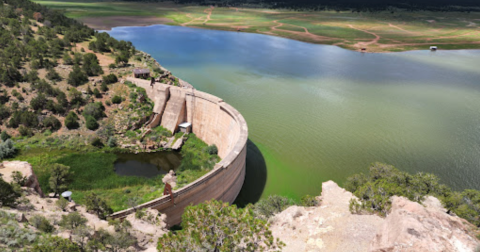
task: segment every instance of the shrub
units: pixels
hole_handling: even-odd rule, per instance
[[[40,215],[35,215],[29,220],[30,224],[39,230],[46,233],[51,233],[54,231],[54,227],[50,223],[44,216]]]
[[[87,210],[87,211],[91,211],[95,213],[101,219],[106,219],[107,216],[113,213],[113,210],[107,205],[106,201],[98,197],[95,193],[92,192],[85,196],[85,203]]]
[[[109,137],[108,142],[107,140],[107,145],[110,147],[116,147],[117,145],[117,141],[115,137]]]
[[[103,74],[103,71],[99,63],[98,59],[96,55],[92,53],[85,53],[83,57],[83,63],[82,67],[85,72],[88,76],[96,76],[100,74]]]
[[[68,84],[69,84],[76,87],[84,84],[88,82],[88,78],[86,74],[82,71],[78,65],[76,65],[72,68],[74,69],[69,73],[68,81],[67,79]]]
[[[62,215],[62,218],[60,222],[59,221],[59,226],[60,226],[65,229],[72,230],[73,230],[78,227],[86,224],[88,220],[77,212],[73,212],[66,215]]]
[[[207,153],[209,153],[211,155],[217,155],[218,153],[218,149],[216,145],[214,144],[209,146],[206,149]]]
[[[78,117],[76,113],[72,111],[70,111],[66,118],[64,122],[66,127],[69,129],[77,129],[79,127],[78,118]]]
[[[71,167],[60,164],[53,164],[51,168],[49,183],[50,188],[54,193],[54,197],[60,193],[66,190],[69,182],[71,173],[70,172],[70,168]]]
[[[318,204],[318,202],[315,196],[307,195],[306,195],[301,198],[301,205],[306,207],[310,207],[317,206]]]
[[[27,181],[27,178],[19,171],[13,171],[11,177],[14,183],[15,183],[21,186],[24,186]]]
[[[101,102],[96,102],[94,103],[90,103],[85,106],[83,113],[84,117],[90,116],[98,120],[99,119],[106,116],[104,112],[105,110],[105,108]]]
[[[100,92],[96,87],[93,91],[93,93],[96,99],[97,98],[102,98],[102,94]]]
[[[54,68],[51,68],[48,72],[46,76],[47,79],[54,81],[61,81],[62,79],[60,75],[56,72]]]
[[[6,140],[11,138],[11,137],[6,131],[2,131],[0,135],[0,137],[2,141],[6,141]]]
[[[355,213],[364,211],[371,212],[375,212],[385,216],[389,211],[391,206],[390,197],[395,195],[405,197],[413,201],[422,202],[427,194],[438,197],[447,209],[475,225],[480,226],[480,191],[474,190],[466,190],[462,192],[456,192],[444,185],[439,183],[439,179],[435,175],[426,173],[419,173],[412,175],[408,173],[400,171],[392,166],[380,163],[373,163],[370,168],[370,173],[366,175],[361,174],[348,177],[345,187],[359,198],[359,201],[350,201],[350,210]]]
[[[170,232],[159,238],[157,249],[164,252],[175,251],[280,251],[284,244],[278,240],[275,240],[270,231],[266,222],[255,217],[250,207],[239,209],[234,205],[213,200],[208,202],[186,207],[182,219],[182,230],[175,232]]]
[[[101,148],[101,147],[105,146],[104,145],[101,139],[97,137],[96,137],[91,141],[91,145],[97,147]]]
[[[42,243],[34,246],[32,252],[67,252],[65,251],[72,252],[80,252],[82,251],[80,247],[75,243],[67,239],[61,238],[57,236],[51,236],[46,240]]]
[[[118,79],[116,75],[112,73],[111,74],[103,76],[102,79],[103,79],[103,83],[110,84],[118,82]]]
[[[111,100],[112,103],[115,104],[120,104],[122,102],[122,98],[119,96],[115,95]]]
[[[15,146],[14,145],[12,140],[11,139],[7,139],[7,140],[0,143],[0,159],[8,158],[13,157],[16,153],[17,151]]]
[[[0,176],[0,206],[14,206],[16,201],[21,195],[14,189],[12,185],[8,183]]]
[[[66,198],[60,197],[56,202],[55,204],[63,211],[65,211],[65,210],[69,203],[68,200],[64,199]]]
[[[59,130],[60,129],[62,125],[60,121],[54,116],[49,116],[43,120],[43,126],[48,128],[53,131]]]
[[[103,82],[100,87],[100,90],[103,92],[105,92],[109,90],[107,84],[104,82]]]
[[[21,125],[18,130],[21,136],[25,136],[29,137],[33,136],[33,132],[32,129],[29,128],[22,125]]]
[[[257,217],[264,219],[268,219],[277,213],[278,213],[284,210],[288,207],[294,204],[293,200],[290,199],[286,197],[277,195],[270,195],[268,198],[262,199],[255,204],[253,208],[253,211]]]

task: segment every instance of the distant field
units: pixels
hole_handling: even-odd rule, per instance
[[[35,1],[35,2],[57,9],[64,9],[67,16],[80,20],[96,29],[109,29],[116,26],[163,24],[178,25],[211,29],[237,31],[267,34],[320,44],[337,45],[347,49],[358,50],[364,48],[372,52],[404,51],[418,49],[427,49],[431,45],[437,45],[441,49],[480,49],[480,13],[444,12],[409,12],[405,11],[366,13],[336,12],[302,12],[283,10],[228,8],[220,8],[204,6],[188,6],[169,3],[100,2],[96,1]]]

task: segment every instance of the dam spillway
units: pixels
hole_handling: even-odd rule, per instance
[[[189,205],[196,204],[213,199],[231,203],[235,200],[243,185],[245,176],[248,129],[245,119],[237,110],[218,97],[190,88],[184,88],[158,83],[151,85],[150,81],[134,78],[126,79],[137,86],[145,89],[148,97],[154,102],[153,119],[149,122],[148,127],[155,127],[160,125],[173,132],[177,131],[179,123],[188,122],[192,124],[192,132],[209,145],[215,144],[218,149],[218,154],[221,159],[210,172],[188,185],[173,192],[175,204],[172,203],[169,196],[164,196],[138,206],[133,209],[128,209],[111,214],[111,218],[123,218],[137,209],[146,208],[154,208],[167,215],[167,224],[171,226],[180,223],[184,208]]]

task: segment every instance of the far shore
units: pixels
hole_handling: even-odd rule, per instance
[[[174,22],[170,19],[162,17],[148,16],[147,17],[141,16],[108,16],[106,17],[89,17],[79,18],[79,21],[83,22],[86,25],[96,30],[110,30],[115,27],[128,26],[146,26],[160,24],[166,24]]]

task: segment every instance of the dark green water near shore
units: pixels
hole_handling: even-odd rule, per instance
[[[256,164],[263,162],[267,173],[253,176],[265,182],[245,184],[245,188],[260,195],[281,194],[297,198],[305,194],[318,195],[323,181],[332,180],[341,183],[351,174],[367,171],[369,164],[376,161],[388,163],[408,172],[430,172],[439,176],[443,182],[457,189],[471,188],[480,189],[480,50],[447,51],[421,51],[379,54],[363,54],[331,46],[316,45],[270,36],[157,25],[148,27],[118,27],[109,32],[114,38],[132,41],[137,48],[148,53],[177,76],[191,83],[198,89],[221,97],[241,112],[249,125],[249,136],[254,148],[262,157],[250,160],[248,169],[252,170]]]

